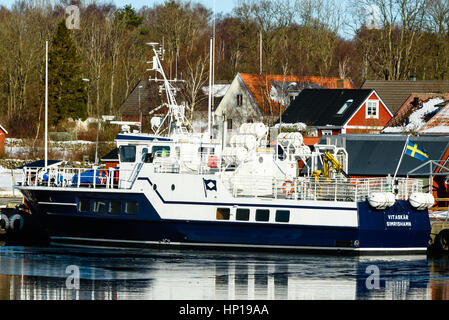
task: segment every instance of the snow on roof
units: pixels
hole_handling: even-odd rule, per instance
[[[420,132],[422,133],[442,133],[449,134],[449,126],[438,126],[430,128],[429,128],[423,131]]]
[[[420,133],[431,134],[449,134],[449,104],[448,104],[436,114],[433,118],[428,121],[426,125],[421,128]]]
[[[438,110],[437,105],[445,101],[440,98],[434,98],[422,104],[422,107],[416,110],[411,114],[409,115],[408,120],[408,124],[404,126],[388,127],[383,130],[384,133],[389,133],[410,132],[418,132],[422,127],[426,125],[425,117],[429,114]]]
[[[274,128],[279,128],[281,125],[281,128],[289,129],[294,130],[301,131],[306,129],[307,127],[307,125],[303,123],[299,122],[297,123],[285,123],[279,124],[281,123],[276,123],[274,126]]]

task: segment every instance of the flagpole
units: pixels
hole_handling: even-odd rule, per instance
[[[406,136],[408,137],[407,138],[401,155],[398,165],[394,174],[393,180],[393,184],[395,182],[396,176],[398,172],[400,166],[406,149],[409,141],[410,134]]]
[[[48,138],[47,134],[48,130],[48,39],[46,42],[46,55],[45,74],[46,74],[45,81],[45,148],[44,146],[45,152],[44,159],[45,169],[47,168],[48,164]]]

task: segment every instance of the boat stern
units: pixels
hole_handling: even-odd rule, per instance
[[[419,210],[410,205],[409,201],[397,200],[392,207],[381,209],[374,209],[367,201],[358,203],[359,232],[358,247],[360,251],[404,252],[408,253],[413,252],[425,252],[429,247],[431,240],[430,234],[431,230],[429,215],[427,209]]]

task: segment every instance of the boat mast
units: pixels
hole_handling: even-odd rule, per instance
[[[212,34],[210,40],[210,55],[209,78],[209,84],[208,107],[208,135],[211,141],[213,137],[212,132],[212,126],[214,119],[212,115],[213,99],[214,84],[215,70],[214,66],[215,64],[215,30],[216,26],[215,17],[215,0],[213,2],[213,17]]]
[[[212,96],[212,72],[213,56],[213,52],[212,54],[213,48],[213,37],[211,37],[210,40],[210,59],[209,78],[209,86],[208,105],[208,135],[212,140],[211,122]]]
[[[170,83],[166,76],[159,58],[159,55],[162,55],[163,51],[162,49],[156,50],[158,43],[154,42],[150,42],[146,44],[151,46],[154,54],[152,62],[152,68],[147,71],[155,71],[161,74],[168,103],[166,103],[159,107],[168,106],[168,112],[155,133],[155,134],[159,134],[162,128],[162,124],[168,119],[168,133],[171,134],[171,125],[174,120],[176,126],[175,130],[181,133],[185,132],[186,130],[184,123],[190,124],[185,117],[185,106],[177,104],[174,93],[175,89]],[[156,78],[155,81],[159,81]]]

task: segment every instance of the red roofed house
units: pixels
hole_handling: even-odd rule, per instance
[[[422,127],[438,113],[444,106],[446,106],[449,99],[449,93],[412,93],[403,104],[402,104],[383,130],[384,133],[421,133]]]
[[[249,122],[263,122],[267,125],[271,125],[279,118],[280,112],[283,112],[294,98],[305,88],[314,89],[353,89],[354,87],[350,79],[343,79],[336,77],[300,76],[265,75],[238,73],[214,113],[216,118],[227,120],[227,129],[234,129],[239,128],[242,123]]]

